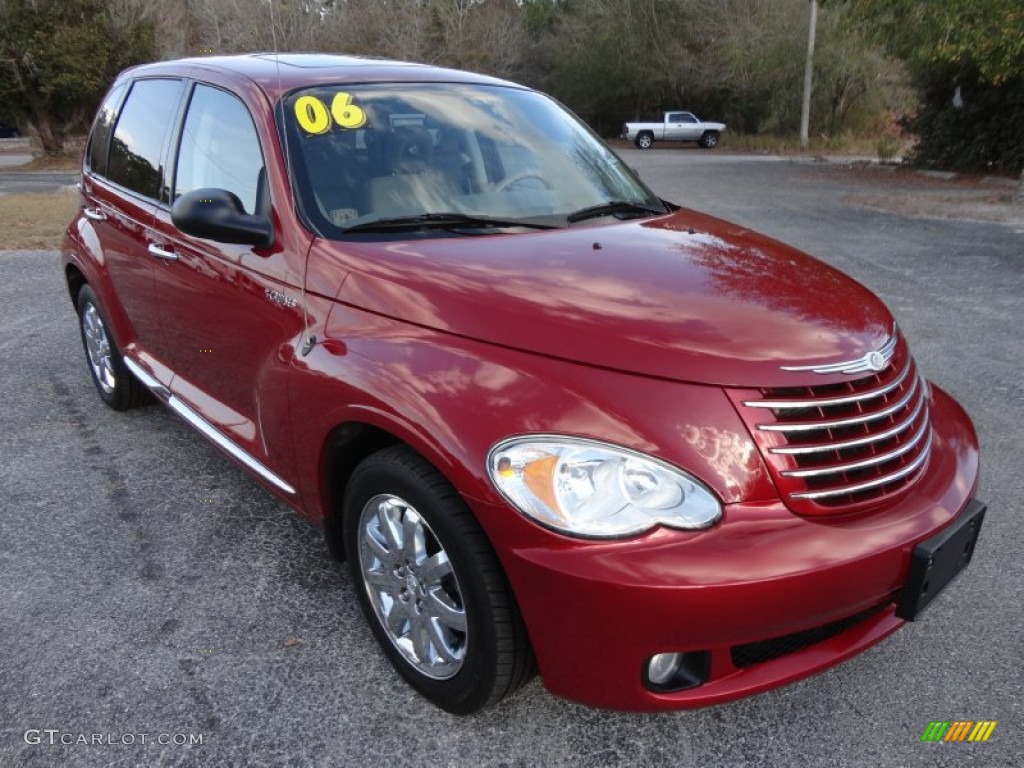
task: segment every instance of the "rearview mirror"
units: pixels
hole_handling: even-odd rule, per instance
[[[265,248],[273,244],[273,226],[270,216],[263,213],[247,214],[239,198],[232,192],[217,188],[202,188],[180,195],[171,207],[171,219],[175,226],[184,233],[218,242],[244,244]]]

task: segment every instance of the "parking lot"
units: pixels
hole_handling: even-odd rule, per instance
[[[983,477],[979,495],[990,507],[973,564],[922,617],[867,653],[820,675],[761,696],[709,709],[643,716],[589,709],[549,696],[538,679],[505,704],[475,717],[457,718],[435,709],[411,692],[379,653],[356,605],[350,578],[326,553],[320,535],[162,407],[153,406],[118,415],[101,404],[87,375],[75,318],[62,284],[56,252],[0,252],[0,335],[3,420],[0,449],[0,766],[353,765],[512,766],[1016,766],[1024,764],[1024,591],[1021,439],[1024,409],[1024,222],[990,202],[999,192],[914,175],[688,149],[624,150],[620,153],[662,197],[744,224],[817,255],[863,282],[889,303],[928,378],[957,397],[974,419],[982,442]],[[921,743],[921,733],[932,720],[998,720],[987,743]],[[60,745],[62,735],[103,734],[103,743]],[[984,221],[918,215],[963,213],[973,204]]]

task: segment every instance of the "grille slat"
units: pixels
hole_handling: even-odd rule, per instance
[[[871,444],[894,437],[907,430],[916,421],[924,406],[924,400],[919,400],[915,409],[907,419],[890,429],[880,433],[867,435],[859,439],[818,445],[783,446],[769,448],[769,453],[788,455],[798,455],[843,450]]]
[[[870,458],[843,464],[839,464],[809,469],[789,470],[783,470],[780,474],[791,477],[808,477],[842,473],[884,463],[898,458],[914,449],[927,432],[928,423],[923,421],[916,434],[906,443],[894,450],[881,454],[876,454]]]
[[[898,378],[881,388],[847,396],[825,399],[798,400],[794,399],[744,401],[744,405],[755,408],[788,409],[816,408],[857,403],[883,396],[902,385],[911,369],[909,360]]]
[[[838,496],[844,496],[879,487],[899,480],[917,471],[928,457],[931,442],[930,437],[923,450],[912,463],[893,473],[873,480],[853,485],[847,485],[833,489],[818,491],[797,492],[792,494],[792,498],[803,499],[821,499]]]
[[[745,392],[734,397],[789,508],[801,514],[832,514],[849,511],[886,500],[915,481],[928,462],[932,440],[926,381],[920,377],[904,343],[893,347],[889,364],[883,371],[857,375],[844,381]]]
[[[805,423],[799,422],[794,423],[788,422],[758,425],[758,429],[765,431],[788,432],[796,432],[838,428],[860,424],[881,419],[891,415],[904,408],[913,398],[919,386],[919,381],[915,378],[912,388],[900,401],[882,410],[875,412],[870,412],[854,417],[839,419],[830,421],[810,422]],[[828,406],[819,406],[819,409]]]

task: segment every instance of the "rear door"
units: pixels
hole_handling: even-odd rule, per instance
[[[153,278],[155,258],[147,249],[152,236],[153,216],[163,176],[165,151],[174,115],[185,87],[181,79],[155,78],[139,80],[113,89],[102,106],[90,140],[82,182],[83,211],[95,235],[116,300],[107,304],[123,311],[131,328],[132,337],[120,340],[123,346],[137,356],[156,345],[161,329]]]
[[[187,235],[173,226],[170,201],[197,188],[221,188],[236,194],[247,213],[255,213],[262,174],[267,173],[261,141],[248,108],[235,94],[211,84],[194,82],[176,142],[175,172],[167,195],[154,212],[155,230],[154,245],[170,256],[156,267],[155,283],[160,302],[162,332],[156,346],[160,358],[175,372],[171,392],[232,442],[276,473],[291,474],[286,468],[291,449],[281,437],[285,429],[264,429],[267,419],[281,424],[288,399],[284,390],[290,351],[302,328],[301,294],[282,249],[280,227],[272,249],[220,243]]]

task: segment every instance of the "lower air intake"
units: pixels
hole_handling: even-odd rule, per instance
[[[787,635],[737,646],[731,647],[731,656],[733,665],[738,668],[744,668],[785,656],[829,639],[838,635],[886,609],[891,603],[887,601],[849,617],[816,627]]]

